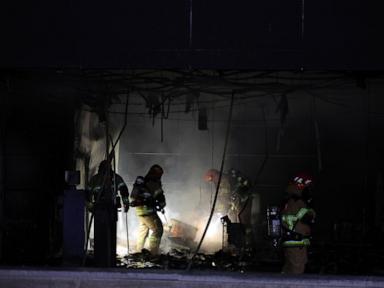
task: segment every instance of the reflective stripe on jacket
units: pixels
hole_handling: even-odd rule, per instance
[[[282,216],[282,220],[287,226],[289,230],[293,230],[297,223],[299,221],[309,212],[313,212],[313,209],[305,208],[301,208],[296,214],[296,215],[287,214],[283,214]]]
[[[309,246],[310,244],[310,240],[307,238],[305,238],[301,240],[289,240],[283,241],[282,246],[285,247],[298,247]]]
[[[300,221],[309,213],[313,215],[315,214],[314,209],[307,208],[305,203],[301,200],[297,201],[293,200],[288,201],[286,206],[282,213],[281,220],[282,218],[283,229],[285,230],[283,238],[282,247],[302,247],[310,245],[310,226],[304,222]]]
[[[151,215],[156,213],[156,212],[155,208],[150,206],[144,205],[140,206],[136,206],[135,208],[136,214],[138,216],[146,216]]]

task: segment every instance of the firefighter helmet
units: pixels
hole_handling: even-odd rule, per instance
[[[160,165],[156,164],[154,165],[152,165],[148,172],[146,176],[146,178],[153,179],[160,179],[163,174],[163,169]]]
[[[98,172],[101,173],[105,173],[107,170],[109,166],[111,170],[111,167],[107,160],[103,160],[99,163]]]
[[[220,172],[218,170],[214,169],[209,169],[204,175],[204,180],[207,182],[213,182],[217,181],[217,180],[219,177]]]
[[[293,185],[294,183],[298,189],[302,190],[305,188],[312,186],[313,182],[313,177],[307,173],[306,172],[303,172],[296,174],[291,181]]]

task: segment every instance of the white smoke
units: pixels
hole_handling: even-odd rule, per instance
[[[228,108],[224,108],[224,114],[222,109],[208,110],[208,132],[198,130],[197,114],[193,112],[187,114],[181,113],[175,113],[171,114],[172,119],[164,120],[164,143],[161,142],[160,128],[160,118],[155,119],[155,126],[153,128],[151,118],[144,118],[130,117],[123,138],[120,143],[119,164],[119,174],[125,179],[131,191],[134,179],[139,175],[145,175],[151,165],[158,164],[164,168],[164,174],[162,180],[167,203],[165,210],[165,216],[159,213],[165,228],[172,218],[178,220],[198,228],[195,242],[199,241],[208,219],[212,203],[214,190],[211,183],[204,182],[203,176],[206,171],[213,167],[217,168],[220,164],[224,142],[225,121],[219,122],[209,121],[218,118],[224,119]],[[221,248],[222,243],[222,226],[219,220],[215,219],[211,224],[204,242],[202,249],[208,252],[213,252]],[[130,252],[135,252],[136,232],[139,225],[133,208],[129,210],[128,216],[129,240]],[[120,250],[126,253],[126,230],[125,219],[119,215],[118,228],[118,242],[121,247]]]

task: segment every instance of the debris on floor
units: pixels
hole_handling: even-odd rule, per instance
[[[178,269],[182,270],[187,268],[193,254],[193,253],[188,250],[176,249],[172,249],[169,253],[160,255],[154,258],[147,249],[143,249],[141,253],[136,253],[128,255],[121,259],[122,266],[129,268],[138,268],[142,269],[151,268],[163,269],[167,270],[170,269]],[[251,254],[245,252],[236,254],[226,251],[221,250],[213,254],[208,254],[198,253],[194,258],[192,268],[200,270],[211,270],[238,271],[242,272],[249,269],[252,269],[256,264]]]

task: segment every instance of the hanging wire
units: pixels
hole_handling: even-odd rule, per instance
[[[128,213],[124,213],[125,215],[126,232],[127,250],[127,257],[129,254],[130,247],[129,242],[129,232],[128,217]]]
[[[186,269],[188,271],[190,270],[193,264],[194,259],[199,251],[204,240],[206,234],[208,230],[214,212],[217,199],[221,182],[223,171],[226,156],[227,146],[228,144],[231,125],[233,108],[234,98],[235,92],[233,91],[230,104],[230,108],[229,113],[227,125],[226,134],[223,153],[218,182],[216,186],[216,190],[214,199],[213,203],[207,223],[199,243],[193,255],[190,260]]]
[[[214,134],[215,124],[215,110],[214,108],[215,104],[213,100],[211,104],[212,106],[211,110],[212,118],[212,123],[211,140],[211,167],[214,167]],[[210,208],[212,208],[213,193],[214,193],[213,187],[212,185],[210,186],[211,190],[210,203]]]
[[[128,112],[129,98],[129,93],[127,93],[125,111],[125,118],[123,126],[120,131],[116,140],[114,143],[110,134],[109,135],[108,123],[106,123],[106,157],[109,164],[112,156],[114,159],[114,154],[116,146],[120,139],[126,127],[127,123]],[[86,262],[87,253],[88,249],[88,245],[90,236],[90,231],[93,223],[94,215],[94,211],[91,211],[91,216],[88,224],[86,237],[86,241],[84,249],[83,259],[82,262],[82,266],[84,266]],[[104,188],[107,183],[109,171],[109,169],[107,169],[107,173],[104,174],[102,186],[104,191]],[[98,194],[95,203],[98,203],[102,194],[102,192]],[[110,143],[112,148],[110,154],[109,152],[108,154]],[[115,184],[113,185],[116,185],[116,178],[114,182]],[[115,175],[116,171],[114,171]],[[116,169],[115,165],[114,168]],[[113,164],[116,165],[116,163]]]
[[[105,156],[109,165],[107,165],[107,169],[105,169],[102,181],[102,187],[101,191],[97,194],[97,199],[96,197],[95,203],[93,207],[93,211],[91,211],[91,216],[89,224],[88,222],[86,245],[85,243],[83,258],[82,262],[82,266],[84,266],[86,262],[88,245],[90,233],[90,230],[92,226],[94,217],[94,211],[95,207],[100,200],[105,190],[106,185],[109,184],[110,180],[110,162],[111,160],[109,152],[108,154],[110,144],[109,131],[108,110],[109,96],[107,93],[106,98],[106,100],[104,104],[104,109],[106,120],[105,125],[106,145]]]
[[[164,139],[164,121],[165,115],[164,102],[166,102],[162,99],[164,99],[164,95],[162,95],[161,112],[161,126],[160,124],[161,128],[161,143],[163,143]]]

